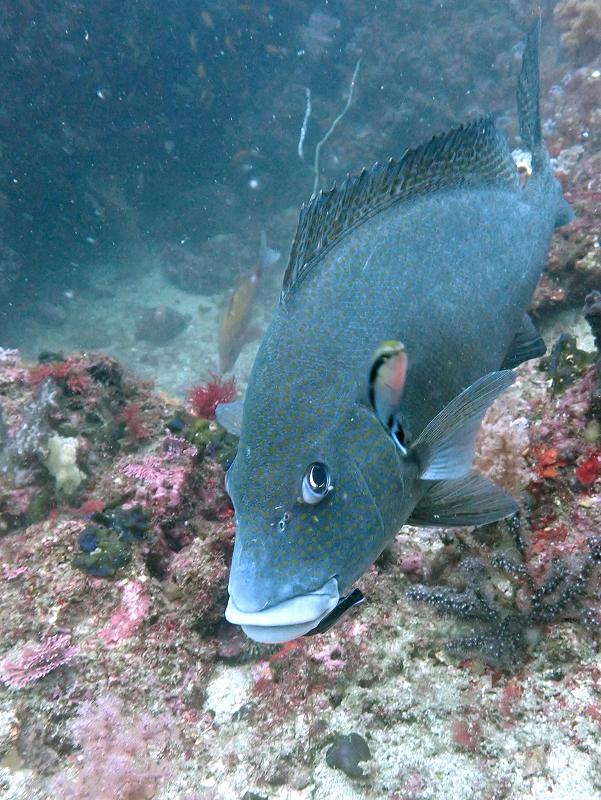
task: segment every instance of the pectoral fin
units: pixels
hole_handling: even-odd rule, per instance
[[[430,526],[453,527],[479,525],[487,524],[507,517],[519,511],[517,503],[507,494],[479,473],[472,471],[465,477],[453,480],[436,481],[414,509],[407,523],[418,526]]]
[[[502,364],[502,369],[511,369],[528,360],[535,358],[542,357],[546,352],[546,345],[528,314],[524,314],[521,325],[515,336]]]
[[[476,437],[482,420],[488,408],[515,380],[515,374],[510,370],[489,373],[479,379],[453,399],[424,429],[411,448],[411,452],[416,456],[420,471],[420,477],[425,480],[444,480],[464,477],[470,471],[473,459]]]

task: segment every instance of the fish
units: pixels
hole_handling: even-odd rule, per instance
[[[224,313],[219,322],[218,335],[218,345],[219,369],[223,374],[233,368],[243,346],[256,335],[249,327],[257,291],[263,270],[279,260],[281,254],[277,251],[268,247],[265,231],[261,231],[259,259],[257,265],[243,276],[237,288],[230,293]]]
[[[242,406],[238,452],[226,475],[226,487],[234,505],[236,529],[225,618],[258,642],[279,643],[326,630],[364,598],[355,585],[404,524],[449,527],[486,524],[517,513],[515,500],[472,468],[476,436],[487,408],[515,381],[514,366],[545,353],[545,344],[526,312],[545,262],[554,229],[574,218],[553,172],[541,131],[539,96],[539,22],[528,34],[516,91],[521,144],[531,155],[531,174],[522,182],[506,138],[492,114],[473,120],[405,153],[401,158],[372,168],[313,198],[302,208],[278,304],[257,353]],[[217,417],[227,418],[227,407]]]

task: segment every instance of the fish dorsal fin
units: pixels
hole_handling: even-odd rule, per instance
[[[522,68],[519,76],[517,92],[518,118],[521,139],[523,144],[532,154],[532,166],[534,171],[538,171],[542,166],[545,154],[544,147],[542,140],[539,100],[539,43],[541,22],[539,17],[528,33],[522,61]]]
[[[370,218],[392,205],[434,192],[461,186],[476,187],[498,184],[519,192],[518,174],[505,137],[497,127],[494,116],[489,115],[433,138],[427,143],[406,152],[399,161],[391,159],[387,165],[375,164],[370,171],[364,170],[357,176],[348,176],[342,185],[313,196],[307,205],[303,205],[284,278],[281,301],[285,301],[292,289],[300,283],[316,262],[344,236]]]

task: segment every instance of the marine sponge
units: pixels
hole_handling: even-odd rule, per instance
[[[78,443],[77,437],[63,437],[57,434],[52,434],[48,439],[48,454],[46,460],[46,465],[50,473],[54,478],[58,489],[66,494],[72,494],[86,477],[84,472],[79,469],[76,462]]]

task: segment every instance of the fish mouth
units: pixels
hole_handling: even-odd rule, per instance
[[[293,640],[307,633],[316,627],[338,607],[340,597],[337,579],[332,577],[318,589],[303,595],[299,595],[258,611],[246,612],[239,609],[230,594],[225,614],[227,621],[233,624],[240,625],[247,636],[255,641],[263,643],[279,643]]]

